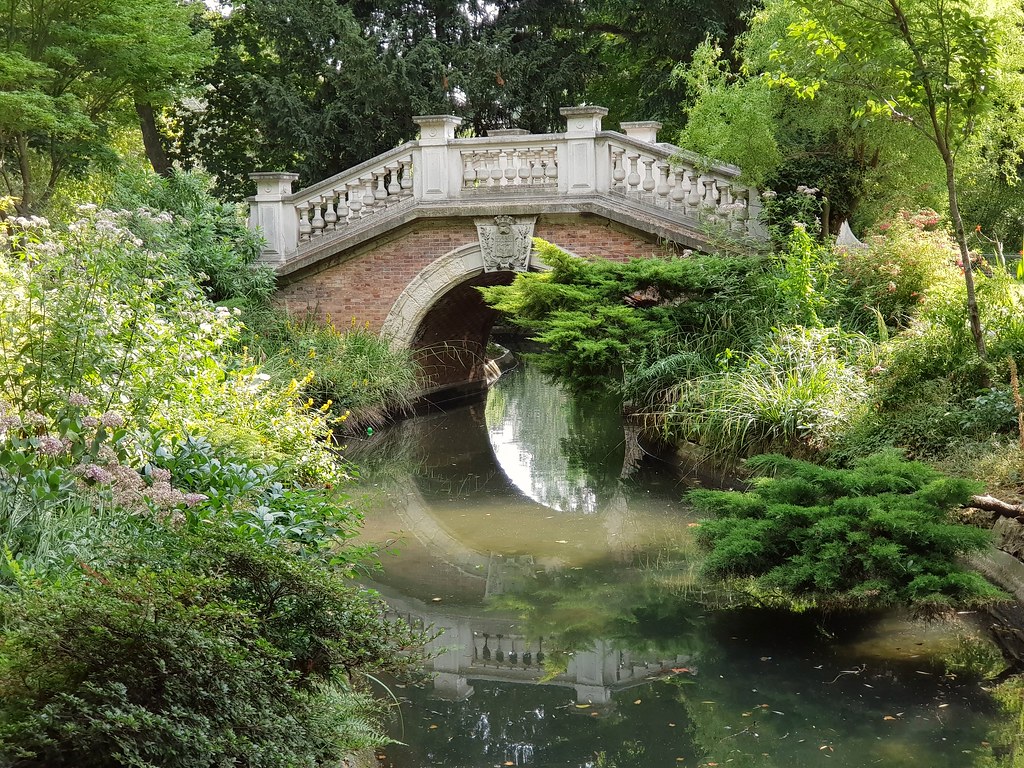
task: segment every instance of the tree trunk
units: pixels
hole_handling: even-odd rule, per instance
[[[967,310],[972,335],[980,358],[985,361],[987,353],[976,295],[972,266],[962,219],[958,205],[955,177],[954,160],[947,147],[940,145],[939,149],[945,165],[947,186],[950,208],[950,215],[954,226],[955,236],[959,247],[965,280],[967,296]]]
[[[19,170],[21,178],[21,197],[15,204],[15,210],[22,216],[30,215],[34,202],[31,191],[32,175],[27,143],[27,139],[22,132],[16,135],[16,141],[18,149]]]
[[[145,151],[154,171],[158,174],[165,177],[170,175],[172,167],[163,144],[162,138],[156,125],[154,108],[150,103],[135,99],[134,104],[140,123]]]

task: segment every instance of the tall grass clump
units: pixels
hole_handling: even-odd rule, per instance
[[[409,350],[392,348],[386,341],[352,319],[350,327],[340,330],[331,323],[322,323],[312,313],[300,318],[290,318],[283,312],[267,308],[245,316],[250,323],[249,331],[257,353],[263,358],[262,370],[280,384],[297,380],[301,396],[333,415],[336,423],[347,422],[349,427],[377,426],[392,416],[409,411],[419,388],[417,367]]]
[[[722,357],[720,370],[691,379],[682,386],[680,398],[665,414],[665,433],[670,440],[696,442],[707,454],[721,458],[741,456],[771,450],[805,454],[822,448],[844,431],[863,406],[868,393],[861,363],[872,348],[867,338],[831,329],[790,328],[773,331],[765,340],[762,350]]]

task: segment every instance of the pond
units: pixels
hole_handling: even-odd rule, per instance
[[[350,457],[363,466],[366,521],[362,538],[381,546],[383,566],[373,582],[397,615],[436,631],[431,683],[392,689],[403,701],[393,736],[403,743],[383,749],[381,763],[394,768],[520,766],[654,768],[660,766],[928,766],[933,768],[987,765],[1000,715],[979,684],[948,673],[941,658],[964,645],[966,624],[920,622],[889,613],[823,626],[820,618],[730,609],[730,598],[698,579],[699,556],[692,538],[697,521],[680,499],[688,487],[729,485],[711,471],[684,467],[642,449],[635,430],[621,422],[617,403],[570,397],[525,365],[503,376],[483,402],[393,425],[362,446],[350,445]]]

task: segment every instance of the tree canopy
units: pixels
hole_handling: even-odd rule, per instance
[[[63,176],[84,174],[93,162],[109,155],[113,135],[122,127],[136,123],[142,110],[170,103],[181,86],[205,60],[208,40],[204,34],[194,33],[191,25],[198,8],[171,0],[140,0],[129,5],[115,0],[57,0],[11,0],[3,11],[4,38],[0,56],[0,169],[6,193],[16,198],[20,213],[34,212],[47,203]]]

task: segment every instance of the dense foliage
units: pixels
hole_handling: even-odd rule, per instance
[[[687,496],[700,512],[712,517],[701,524],[697,540],[709,552],[703,568],[710,577],[749,582],[744,588],[770,602],[773,594],[783,601],[807,602],[826,607],[866,607],[891,604],[907,604],[922,607],[965,604],[995,599],[1001,595],[978,574],[964,569],[956,558],[988,546],[988,532],[954,523],[948,516],[951,509],[966,502],[979,487],[975,482],[945,477],[923,464],[904,461],[894,454],[879,454],[856,461],[849,470],[831,469],[767,453],[750,460],[747,466],[761,474],[749,492],[695,490]]]
[[[332,765],[348,750],[380,743],[380,736],[358,722],[381,716],[379,703],[345,691],[361,671],[400,670],[415,657],[396,658],[395,651],[411,648],[416,640],[407,626],[384,621],[379,607],[344,583],[335,569],[241,537],[206,530],[182,537],[140,527],[143,545],[106,564],[83,565],[87,576],[55,586],[25,581],[4,606],[6,632],[0,659],[0,750],[23,766],[189,766],[230,764],[275,766]]]
[[[7,219],[0,257],[0,526],[5,552],[0,567],[0,606],[6,629],[0,648],[0,762],[24,765],[334,765],[351,749],[381,742],[383,709],[365,693],[367,676],[403,672],[417,659],[418,635],[383,618],[383,607],[348,580],[365,553],[346,544],[361,520],[342,492],[350,471],[338,453],[327,408],[315,408],[298,380],[276,381],[240,349],[240,310],[212,304],[210,298],[226,299],[250,310],[265,306],[271,285],[267,272],[251,267],[256,244],[233,208],[212,202],[201,179],[175,176],[119,192],[133,202],[130,211],[83,206],[74,220],[59,227],[37,217]]]
[[[3,45],[0,51],[0,149],[5,160],[2,177],[6,194],[16,196],[19,213],[36,212],[50,200],[63,178],[85,176],[95,164],[111,164],[113,139],[122,128],[142,122],[155,139],[154,112],[183,96],[181,85],[205,62],[209,41],[205,35],[193,33],[191,23],[199,9],[197,5],[169,0],[142,0],[129,6],[117,0],[92,0],[80,3],[12,0],[3,8]]]
[[[761,260],[757,257],[705,257],[666,259],[638,259],[623,263],[607,261],[584,261],[540,240],[536,242],[539,257],[552,269],[548,272],[519,274],[512,285],[480,289],[489,303],[530,332],[545,348],[533,357],[543,371],[578,389],[594,388],[615,389],[635,387],[653,390],[667,382],[681,370],[697,369],[705,358],[730,345],[737,346],[752,330],[745,321],[754,313]]]

